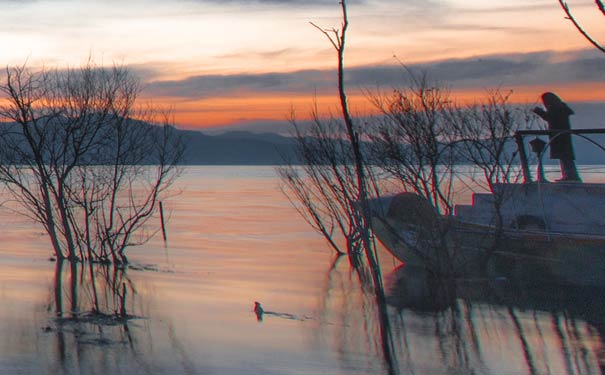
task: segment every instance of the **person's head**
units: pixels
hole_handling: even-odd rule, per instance
[[[551,92],[547,92],[542,94],[541,98],[545,106],[548,111],[559,111],[564,110],[570,114],[574,114],[573,110],[555,94]]]

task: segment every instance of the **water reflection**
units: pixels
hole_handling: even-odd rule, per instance
[[[393,333],[386,305],[378,303],[372,289],[372,283],[365,269],[359,267],[357,263],[345,261],[348,257],[342,256],[335,258],[327,272],[320,302],[318,324],[313,337],[318,345],[329,345],[332,352],[337,353],[339,359],[344,370],[363,369],[368,373],[384,372],[390,374],[398,374],[397,358],[393,351]]]
[[[318,343],[331,346],[338,355],[342,368],[360,368],[388,374],[605,374],[605,318],[602,313],[605,309],[605,289],[520,285],[504,279],[484,279],[445,281],[432,278],[421,270],[401,267],[388,276],[388,305],[382,310],[354,270],[345,262],[337,260],[326,275],[325,286],[320,305],[321,319],[314,336]],[[379,318],[382,311],[386,314],[386,320]]]
[[[169,321],[161,326],[159,332],[157,322],[151,321],[147,305],[142,300],[132,280],[125,269],[101,264],[56,262],[54,281],[47,306],[49,314],[48,325],[42,329],[42,334],[38,336],[38,345],[46,358],[42,361],[50,368],[49,373],[125,374],[136,373],[152,373],[165,372],[169,369],[184,373],[194,373],[194,368],[187,352],[176,336],[174,328]],[[166,344],[170,349],[172,359],[164,363],[158,361],[158,355]]]
[[[64,372],[94,363],[108,370],[112,368],[115,356],[131,356],[136,359],[144,330],[131,330],[130,323],[142,318],[134,313],[135,306],[136,290],[123,269],[107,265],[58,262],[56,264],[52,299],[48,305],[55,317],[45,329],[47,334],[55,336],[57,361],[56,365]]]

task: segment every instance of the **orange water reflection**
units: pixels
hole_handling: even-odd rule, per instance
[[[382,251],[381,258],[388,284],[388,338],[378,319],[375,301],[345,257],[336,262],[323,240],[308,229],[281,193],[272,167],[188,167],[178,185],[179,193],[164,202],[170,214],[166,247],[159,236],[143,247],[130,250],[129,257],[135,267],[117,275],[128,287],[127,310],[134,318],[113,326],[57,321],[57,291],[62,291],[62,313],[69,317],[73,300],[73,280],[77,281],[79,313],[89,312],[92,293],[85,267],[75,271],[48,261],[48,243],[38,230],[23,221],[12,222],[12,216],[2,212],[5,251],[0,262],[0,289],[5,303],[0,304],[0,373],[120,373],[315,374],[409,374],[600,374],[603,361],[604,319],[599,315],[605,305],[598,291],[522,289],[492,280],[435,287],[418,275],[402,274],[398,263]],[[119,308],[110,289],[98,285],[107,297],[103,305],[108,313]],[[259,301],[269,313],[259,323],[253,311],[254,301]],[[69,329],[59,332],[57,324],[62,323]],[[57,271],[60,275],[61,285],[57,288]],[[392,357],[384,356],[385,349],[392,352]]]

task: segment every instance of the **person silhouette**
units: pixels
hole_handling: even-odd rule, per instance
[[[573,110],[555,94],[551,92],[547,92],[542,94],[541,98],[546,110],[537,106],[532,111],[548,123],[548,129],[552,131],[549,137],[550,159],[559,159],[560,166],[562,173],[562,178],[556,181],[566,181],[581,182],[575,162],[575,157],[570,132],[571,128],[569,116],[574,114]]]

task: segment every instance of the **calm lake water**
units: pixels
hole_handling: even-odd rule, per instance
[[[505,280],[461,280],[455,285],[428,285],[412,270],[406,270],[383,250],[380,257],[388,287],[388,324],[380,323],[374,298],[344,257],[337,261],[322,239],[308,228],[283,195],[272,167],[188,167],[175,188],[175,195],[164,202],[169,213],[167,247],[159,236],[146,245],[128,250],[133,268],[123,272],[97,267],[92,270],[98,283],[94,291],[89,282],[91,269],[48,261],[51,246],[41,230],[26,220],[1,210],[2,252],[0,263],[0,374],[427,374],[602,374],[605,369],[605,293],[601,290],[557,287],[517,286]],[[88,318],[97,294],[101,312],[127,310],[130,320]],[[261,303],[266,312],[261,321],[253,311],[255,300]]]

